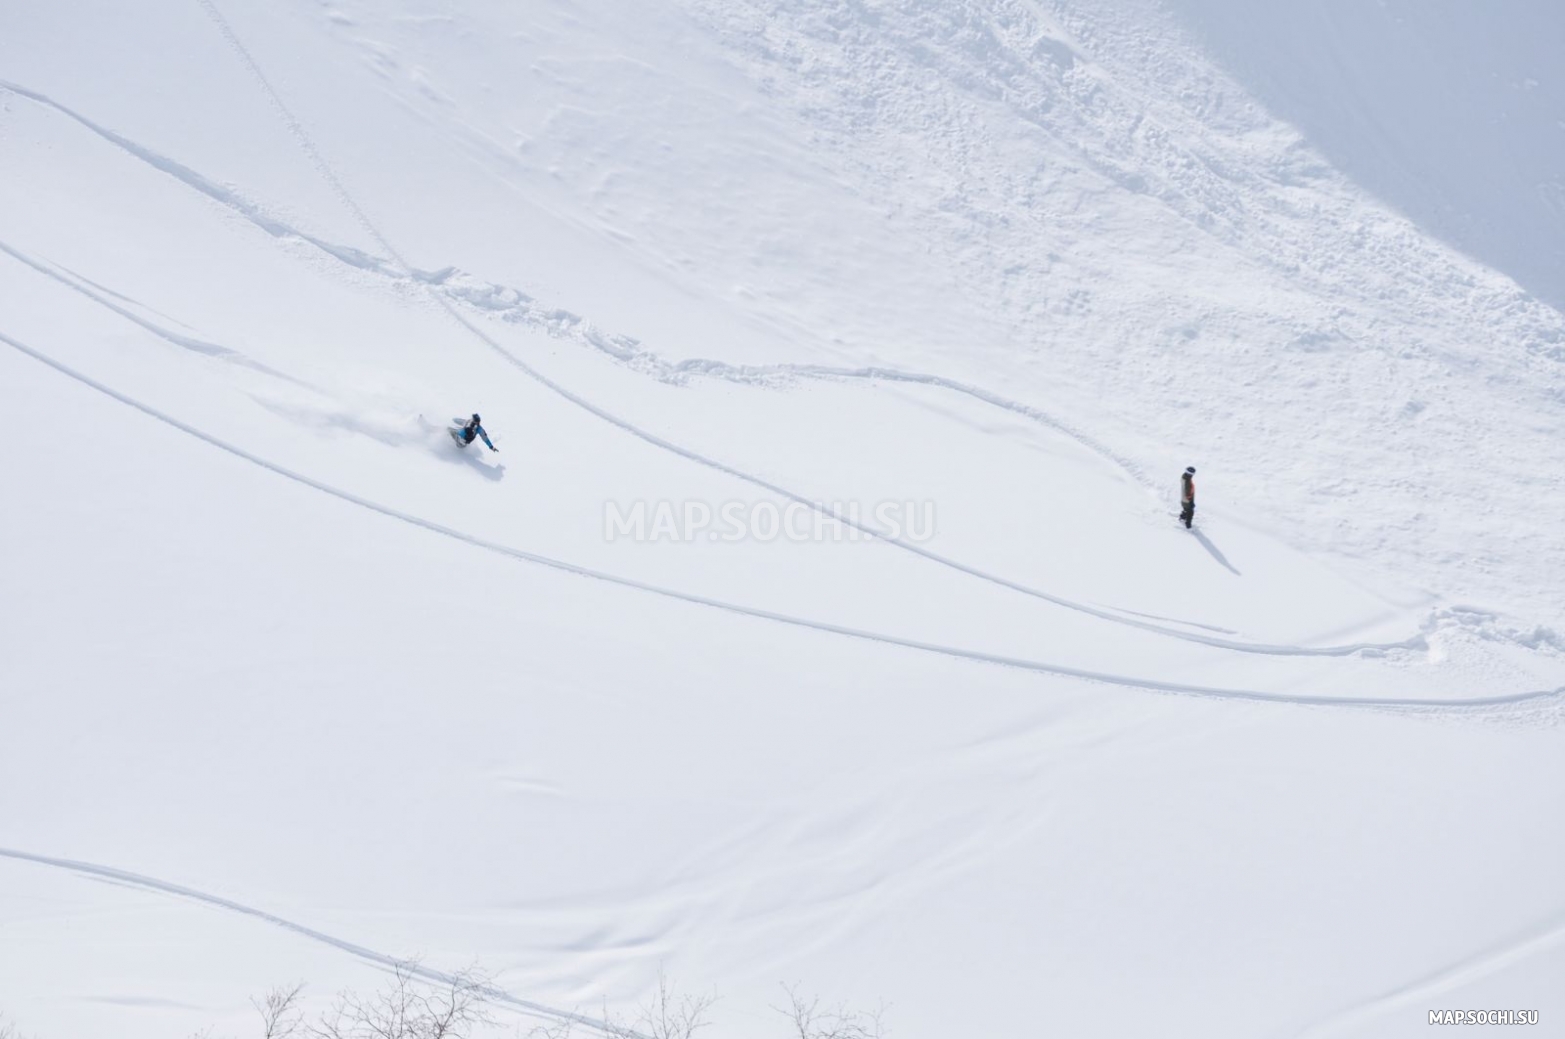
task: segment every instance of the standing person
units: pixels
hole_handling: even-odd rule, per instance
[[[1193,466],[1186,468],[1181,478],[1181,497],[1182,507],[1180,518],[1187,529],[1191,529],[1195,510],[1195,487],[1194,476],[1196,471]]]

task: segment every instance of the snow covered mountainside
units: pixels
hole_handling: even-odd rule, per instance
[[[884,1013],[894,1037],[1422,1035],[1433,1008],[1509,1008],[1565,1016],[1565,729],[1565,321],[1559,248],[1562,88],[1554,67],[1565,9],[1323,4],[1318,17],[1210,0],[1043,4],[1018,0],[634,0],[119,4],[74,0],[0,13],[0,474],[0,1016],[37,1037],[258,1034],[249,998],[301,979],[313,1010],[412,956],[433,976],[476,964],[494,977],[498,1036],[580,1015],[578,1036],[646,1001],[662,974],[717,997],[706,1036],[784,1036],[780,985]],[[477,410],[501,450],[457,449],[445,427]],[[1196,529],[1175,523],[1177,476],[1198,466]],[[729,507],[750,526],[683,530]],[[1455,66],[1453,96],[1412,87]],[[654,519],[639,538],[616,522],[640,508]]]

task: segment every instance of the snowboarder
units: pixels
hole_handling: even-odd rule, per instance
[[[481,438],[491,451],[498,451],[488,436],[481,424],[480,414],[474,413],[466,424],[452,430],[453,438],[457,440],[459,446],[465,447],[473,442],[475,438]]]
[[[1195,487],[1194,476],[1196,471],[1193,466],[1186,468],[1181,478],[1181,493],[1182,509],[1180,518],[1187,529],[1191,529],[1195,510]]]

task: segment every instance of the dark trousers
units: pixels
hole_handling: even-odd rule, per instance
[[[1183,522],[1187,529],[1191,527],[1195,510],[1195,504],[1193,500],[1183,502],[1182,510],[1180,516],[1181,521]]]

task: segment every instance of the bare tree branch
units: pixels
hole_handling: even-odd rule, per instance
[[[288,1039],[296,1033],[303,1021],[303,1012],[300,1005],[304,984],[298,983],[289,988],[280,986],[272,989],[260,1000],[252,999],[251,1004],[261,1016],[263,1021],[263,1039]]]
[[[657,990],[648,1003],[643,1005],[640,1011],[639,1024],[649,1039],[691,1039],[697,1031],[708,1026],[706,1015],[715,1001],[715,995],[678,994],[664,971],[659,969]]]
[[[698,1031],[709,1026],[708,1013],[716,1001],[715,995],[680,993],[660,968],[656,992],[638,1008],[634,1024],[627,1024],[613,1016],[605,1006],[602,1016],[604,1033],[611,1039],[691,1039]],[[541,1035],[554,1039],[550,1032],[544,1031]]]
[[[805,998],[800,993],[799,986],[783,984],[783,988],[788,997],[788,1006],[772,1008],[789,1019],[792,1026],[792,1035],[798,1039],[884,1039],[885,1033],[883,1022],[885,1008],[883,1004],[872,1011],[852,1011],[841,1005],[831,1009],[822,1010],[818,997]]]
[[[366,998],[348,990],[338,995],[331,1009],[307,1030],[312,1039],[469,1039],[475,1028],[492,1023],[487,1011],[489,980],[474,970],[456,973],[440,988],[417,980],[415,962],[402,962],[393,967],[392,978],[382,990]]]
[[[0,1039],[25,1039],[25,1037],[15,1026],[0,1018]]]
[[[565,1020],[535,1025],[527,1032],[526,1039],[571,1039],[574,1029],[575,1022],[571,1020]]]

